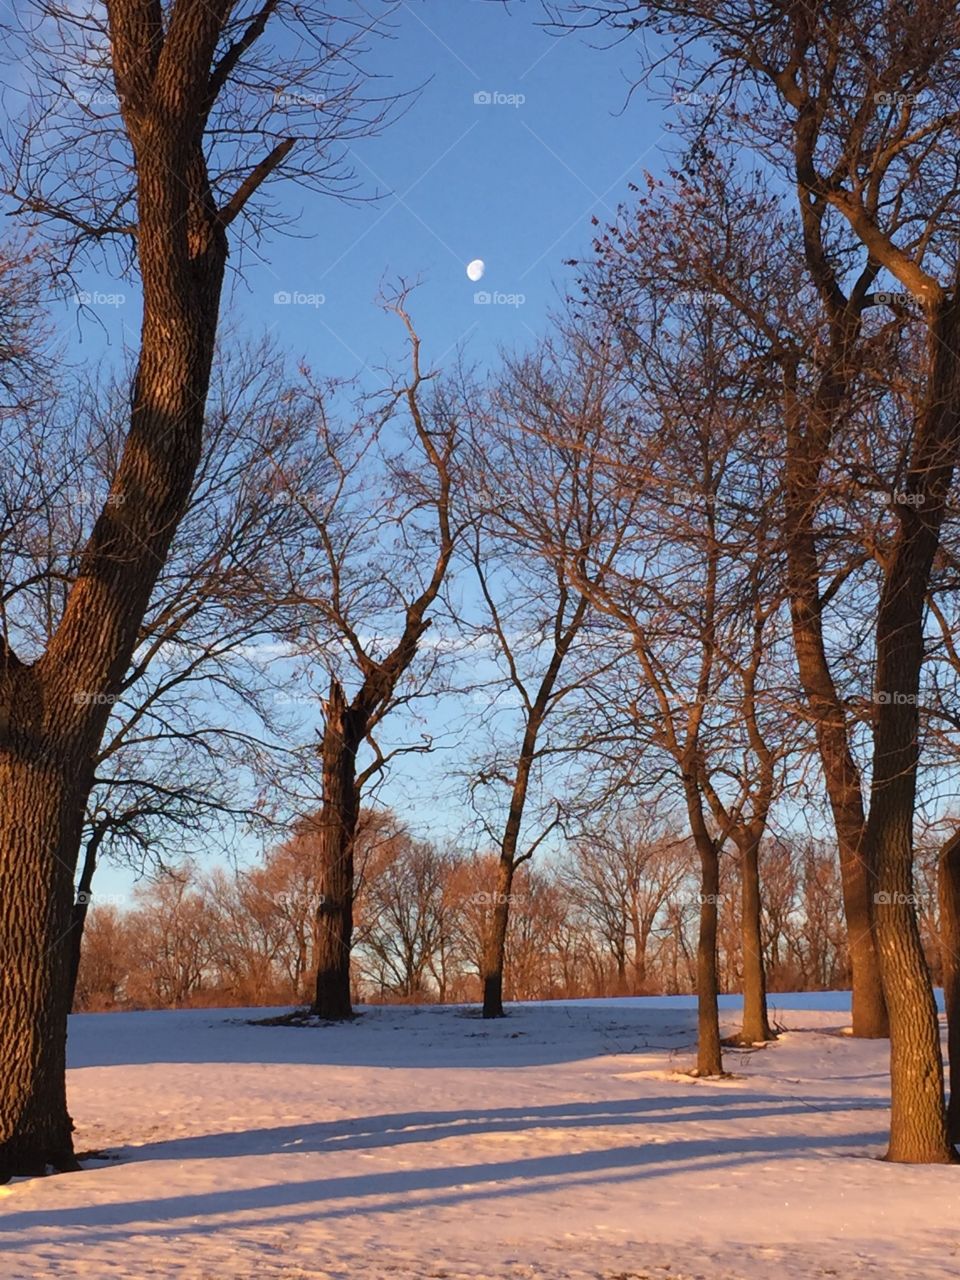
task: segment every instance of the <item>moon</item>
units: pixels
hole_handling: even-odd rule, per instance
[[[466,273],[469,279],[473,282],[478,282],[483,276],[485,272],[485,262],[481,259],[474,259],[466,266]]]

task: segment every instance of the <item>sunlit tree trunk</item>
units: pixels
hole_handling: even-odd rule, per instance
[[[356,753],[358,749],[356,715],[348,708],[342,686],[334,678],[324,707],[325,717],[321,748],[323,789],[320,823],[321,900],[317,909],[316,988],[312,1012],[326,1020],[344,1020],[353,1016],[350,983],[350,961],[353,927],[354,868],[353,851],[359,812],[359,801],[356,784]]]

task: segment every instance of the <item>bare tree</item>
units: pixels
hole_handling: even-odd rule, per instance
[[[31,104],[15,113],[3,163],[4,185],[21,212],[49,234],[67,271],[84,245],[123,244],[142,285],[142,326],[126,439],[49,643],[33,661],[19,655],[9,629],[0,638],[0,791],[0,1055],[3,1083],[0,1117],[0,1178],[76,1168],[64,1085],[73,878],[99,742],[137,644],[143,617],[189,495],[202,450],[203,422],[232,223],[253,212],[266,181],[281,174],[286,161],[301,176],[324,173],[337,158],[330,147],[356,98],[355,60],[341,59],[325,6],[312,13],[294,5],[176,0],[171,4],[110,0],[90,13],[66,4],[35,3],[24,21],[20,49],[35,88]],[[283,10],[321,57],[284,58],[287,78],[318,66],[312,83],[328,87],[331,68],[351,71],[345,100],[326,124],[319,94],[303,110],[321,129],[291,127],[281,111],[264,111],[265,90],[282,55],[257,61]],[[64,84],[70,72],[87,70],[115,91],[107,110],[89,109]]]
[[[431,749],[428,734],[398,746],[380,747],[380,729],[390,713],[436,691],[440,646],[425,650],[422,643],[439,600],[457,537],[451,501],[451,477],[458,437],[458,408],[454,397],[441,387],[429,396],[434,375],[421,367],[420,341],[407,312],[405,288],[386,306],[402,320],[410,345],[410,377],[390,392],[385,402],[344,429],[330,420],[319,402],[316,449],[326,460],[329,477],[321,491],[302,491],[296,475],[285,478],[289,494],[308,512],[313,528],[307,552],[285,562],[288,574],[286,601],[297,616],[289,635],[313,669],[322,668],[330,684],[322,705],[320,838],[322,883],[318,914],[316,1014],[331,1020],[351,1017],[350,969],[355,881],[354,843],[364,790],[399,753]]]
[[[565,804],[558,796],[541,798],[531,823],[531,791],[558,762],[564,762],[575,748],[563,722],[574,697],[587,683],[598,658],[586,632],[591,614],[587,591],[571,583],[568,562],[582,567],[594,555],[598,578],[613,558],[622,536],[618,498],[608,493],[596,462],[614,413],[615,368],[571,329],[554,348],[548,345],[510,367],[494,392],[488,413],[475,417],[469,464],[464,473],[472,525],[469,555],[484,607],[484,619],[475,626],[475,641],[482,637],[502,671],[503,692],[517,712],[519,742],[496,746],[471,779],[472,803],[482,817],[485,833],[500,848],[496,894],[483,962],[483,1017],[503,1017],[503,972],[514,873],[563,822]],[[502,826],[484,812],[492,785],[506,801],[506,811],[494,810]],[[493,735],[503,734],[499,686],[494,682]],[[589,749],[589,740],[578,736],[576,750]]]

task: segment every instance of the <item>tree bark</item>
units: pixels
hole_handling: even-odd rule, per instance
[[[785,523],[792,629],[800,679],[815,728],[819,755],[838,842],[842,893],[850,957],[853,1035],[860,1038],[881,1038],[890,1033],[873,928],[872,900],[877,881],[864,847],[865,821],[861,776],[850,750],[846,714],[830,669],[825,646],[819,590],[820,570],[814,522],[819,493],[820,460],[828,437],[829,408],[814,416],[814,424],[807,422],[795,402],[787,410],[786,501]]]
[[[947,1111],[948,1136],[952,1144],[960,1143],[960,832],[956,832],[942,847],[938,864],[938,882],[940,913],[940,932],[944,998],[946,1015],[949,1069],[949,1099]]]
[[[908,1163],[946,1163],[956,1159],[947,1131],[939,1022],[930,975],[920,936],[913,889],[913,830],[919,745],[919,691],[924,652],[924,608],[960,437],[960,300],[945,297],[931,309],[928,344],[931,374],[927,400],[915,436],[905,491],[918,501],[899,505],[899,529],[888,558],[876,626],[876,703],[871,800],[865,845],[877,873],[876,926],[891,1033],[891,1127],[887,1160]]]
[[[44,1174],[49,1167],[62,1172],[78,1168],[72,1152],[72,1124],[67,1110],[65,1086],[70,914],[73,891],[72,863],[79,840],[77,784],[49,749],[24,760],[6,751],[0,759],[0,791],[5,799],[0,817],[0,1059],[4,1079],[0,1115],[0,1179]]]
[[[322,746],[322,803],[320,821],[321,900],[317,912],[317,968],[315,997],[311,1012],[324,1019],[341,1021],[353,1017],[350,983],[350,962],[353,926],[354,871],[353,853],[359,809],[356,781],[356,755],[358,748],[356,717],[348,707],[342,685],[334,677],[326,704]]]
[[[773,1039],[768,1017],[761,921],[761,899],[759,865],[759,843],[754,840],[747,840],[740,849],[741,861],[741,922],[743,989],[743,1023],[739,1038],[743,1044],[752,1044]]]
[[[721,1038],[719,1024],[718,1000],[719,988],[717,955],[718,909],[720,897],[719,858],[715,842],[707,836],[700,834],[695,837],[701,868],[701,882],[697,960],[698,1030],[697,1073],[698,1077],[723,1075]]]
[[[503,1017],[503,981],[506,941],[514,868],[513,856],[501,856],[498,866],[496,895],[484,948],[482,1017],[487,1018]]]

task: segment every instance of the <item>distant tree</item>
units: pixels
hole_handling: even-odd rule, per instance
[[[665,829],[651,808],[637,807],[614,814],[607,823],[590,830],[574,842],[563,878],[572,901],[582,912],[608,948],[616,966],[617,994],[646,992],[649,950],[656,922],[668,900],[679,892],[690,871],[678,851],[683,838]]]
[[[190,1006],[206,986],[211,986],[216,962],[218,913],[198,880],[194,866],[185,864],[161,874],[139,889],[133,909],[127,917],[130,940],[130,969],[126,985],[127,998],[135,1005],[172,1008]]]
[[[93,1011],[116,1008],[125,1002],[127,996],[126,987],[131,969],[131,940],[129,919],[117,906],[111,904],[96,907],[89,913],[82,954],[74,995],[73,1009],[80,1011]]]
[[[364,877],[357,942],[381,996],[391,993],[404,999],[444,997],[447,984],[443,961],[448,957],[456,929],[456,909],[451,893],[452,857],[425,840],[417,840],[401,829],[381,844],[367,865]]]

